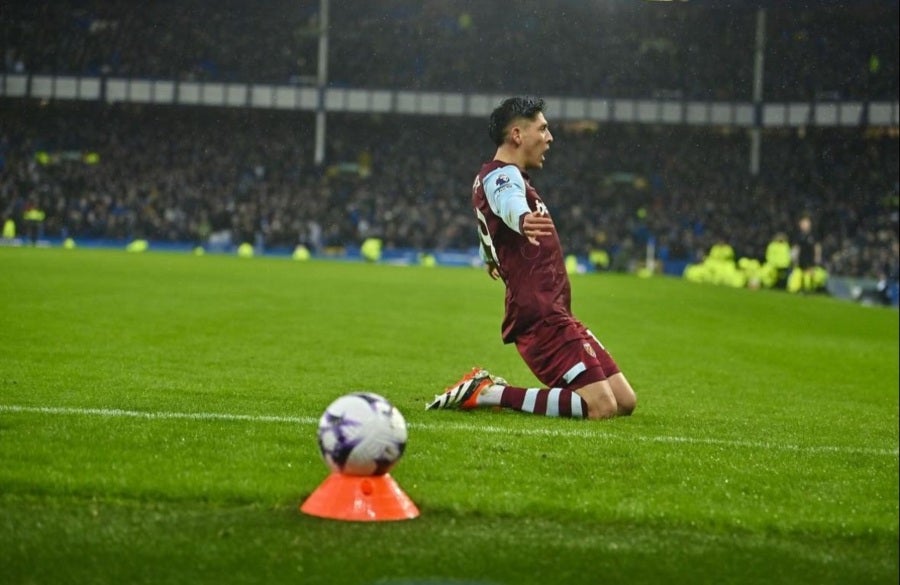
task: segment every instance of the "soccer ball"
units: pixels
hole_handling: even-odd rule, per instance
[[[399,411],[385,397],[369,392],[355,392],[338,398],[328,406],[318,422],[318,442],[323,459],[332,471],[349,475],[374,476],[385,474],[394,466],[404,452],[408,434],[405,420]]]

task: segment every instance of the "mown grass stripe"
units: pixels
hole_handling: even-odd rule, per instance
[[[810,446],[756,441],[670,436],[655,436],[615,435],[595,429],[512,429],[499,426],[449,422],[409,423],[410,428],[427,431],[454,431],[556,437],[578,437],[611,440],[624,440],[654,443],[696,445],[706,445],[752,449],[789,451],[813,454],[824,453],[893,457],[900,457],[900,449],[887,449],[826,445]],[[138,411],[117,409],[7,405],[0,405],[0,412],[132,418],[158,420],[228,421],[260,423],[282,423],[306,425],[316,424],[318,418],[306,417],[199,412],[195,413]]]

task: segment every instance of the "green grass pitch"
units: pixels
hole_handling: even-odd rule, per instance
[[[129,254],[123,251],[0,248],[0,583],[215,583],[567,585],[624,583],[895,584],[898,579],[898,318],[895,310],[863,307],[833,299],[692,285],[677,279],[594,274],[573,276],[574,309],[610,349],[640,395],[633,417],[601,422],[561,420],[503,412],[425,412],[425,402],[475,364],[522,385],[537,385],[513,349],[499,341],[503,288],[479,270],[163,253]],[[422,511],[417,520],[352,524],[302,515],[297,507],[327,475],[315,442],[315,421],[331,399],[361,388],[384,394],[403,412],[411,429],[407,453],[391,474]]]

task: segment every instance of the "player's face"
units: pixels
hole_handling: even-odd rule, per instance
[[[527,120],[521,130],[522,145],[523,153],[525,158],[526,168],[542,168],[545,158],[545,154],[553,140],[553,137],[549,129],[549,125],[542,112],[538,112],[534,120]]]

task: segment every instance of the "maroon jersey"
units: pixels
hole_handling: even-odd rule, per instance
[[[514,342],[518,336],[529,331],[538,324],[552,328],[562,328],[573,319],[571,312],[571,291],[560,242],[557,233],[539,238],[540,246],[533,245],[521,232],[521,216],[529,211],[550,214],[532,184],[529,176],[514,165],[494,160],[483,164],[474,182],[472,200],[478,221],[482,258],[497,265],[500,276],[506,285],[505,315],[502,325],[502,338],[505,343]]]

